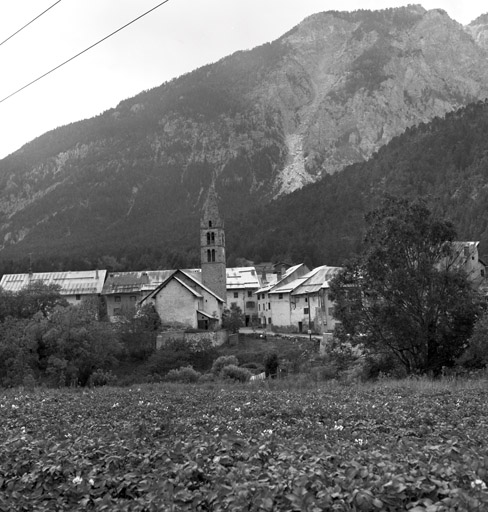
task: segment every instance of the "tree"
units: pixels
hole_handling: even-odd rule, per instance
[[[470,338],[466,349],[457,361],[458,364],[470,369],[480,369],[488,366],[488,314],[486,314],[479,318],[474,327],[472,336]]]
[[[30,318],[39,312],[45,317],[57,306],[67,306],[68,302],[60,295],[61,286],[53,284],[46,284],[40,280],[33,281],[17,292],[12,292],[0,290],[0,321],[3,321],[6,317],[11,316],[17,318]]]
[[[92,373],[96,370],[109,370],[118,364],[117,358],[121,349],[120,345],[113,327],[110,323],[98,321],[98,310],[95,303],[85,302],[80,305],[56,308],[49,317],[44,320],[42,339],[44,361],[39,361],[46,366],[47,373],[60,374],[57,385],[75,383],[83,386],[87,384]]]
[[[335,315],[342,323],[337,333],[339,337],[363,346],[367,352],[393,358],[404,367],[407,373],[440,372],[443,366],[452,366],[463,349],[463,345],[470,335],[475,321],[481,310],[481,301],[471,287],[465,273],[453,266],[452,242],[456,236],[452,224],[442,220],[436,219],[422,201],[412,202],[387,196],[379,208],[366,215],[367,230],[363,250],[359,256],[347,263],[344,269],[331,283],[332,298],[336,301]]]
[[[241,308],[235,304],[232,304],[229,310],[227,307],[223,312],[222,319],[222,327],[234,333],[238,333],[240,327],[244,326],[244,317]]]

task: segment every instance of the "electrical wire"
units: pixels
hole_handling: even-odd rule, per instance
[[[2,45],[19,33],[39,18],[46,13],[56,5],[60,3],[63,0],[59,0],[56,2],[41,13],[22,27],[15,32],[0,43],[0,47]]]
[[[169,0],[164,0],[164,1],[137,17],[111,33],[85,49],[58,65],[53,68],[42,75],[23,86],[18,89],[12,93],[0,100],[0,103],[2,103],[20,92],[68,63],[90,50],[96,46],[114,35],[137,21],[148,14],[165,4],[169,2]]]

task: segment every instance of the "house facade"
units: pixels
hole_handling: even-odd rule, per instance
[[[228,309],[233,305],[239,306],[244,316],[245,326],[257,325],[258,321],[258,310],[255,292],[260,288],[260,279],[254,267],[232,267],[226,269],[226,300]]]
[[[163,323],[181,327],[188,327],[196,329],[216,329],[221,326],[222,316],[225,301],[194,277],[182,270],[171,271],[167,279],[142,299],[139,304],[153,304]]]
[[[73,271],[59,272],[39,273],[7,274],[3,275],[0,283],[0,287],[7,291],[14,292],[18,292],[33,282],[40,281],[47,285],[53,284],[60,286],[60,294],[64,298],[72,305],[80,304],[83,299],[96,298],[101,296],[102,291],[106,276],[106,270],[95,270],[93,271]]]
[[[452,243],[453,255],[445,264],[451,265],[464,271],[473,288],[482,290],[486,289],[486,264],[480,259],[478,249],[480,241],[456,241]]]

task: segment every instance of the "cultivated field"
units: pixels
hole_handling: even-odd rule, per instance
[[[488,384],[487,380],[458,383],[431,383],[424,381],[385,382],[373,386],[345,387],[334,384],[299,389],[298,383],[286,381],[253,386],[214,383],[202,385],[155,385],[87,390],[6,391],[0,397],[0,511],[86,510],[164,511],[169,510],[252,511],[390,510],[395,511],[488,510]]]

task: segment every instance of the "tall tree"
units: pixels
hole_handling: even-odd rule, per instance
[[[448,222],[435,218],[422,201],[410,202],[406,200],[387,197],[379,208],[366,215],[367,230],[362,253],[346,265],[343,271],[332,282],[331,289],[336,302],[335,316],[342,322],[339,334],[357,344],[362,344],[369,353],[390,355],[410,373],[440,372],[443,366],[451,366],[463,350],[463,345],[470,335],[475,321],[481,310],[481,302],[476,293],[471,287],[466,274],[454,264],[454,256],[451,243],[455,237],[454,227]]]

